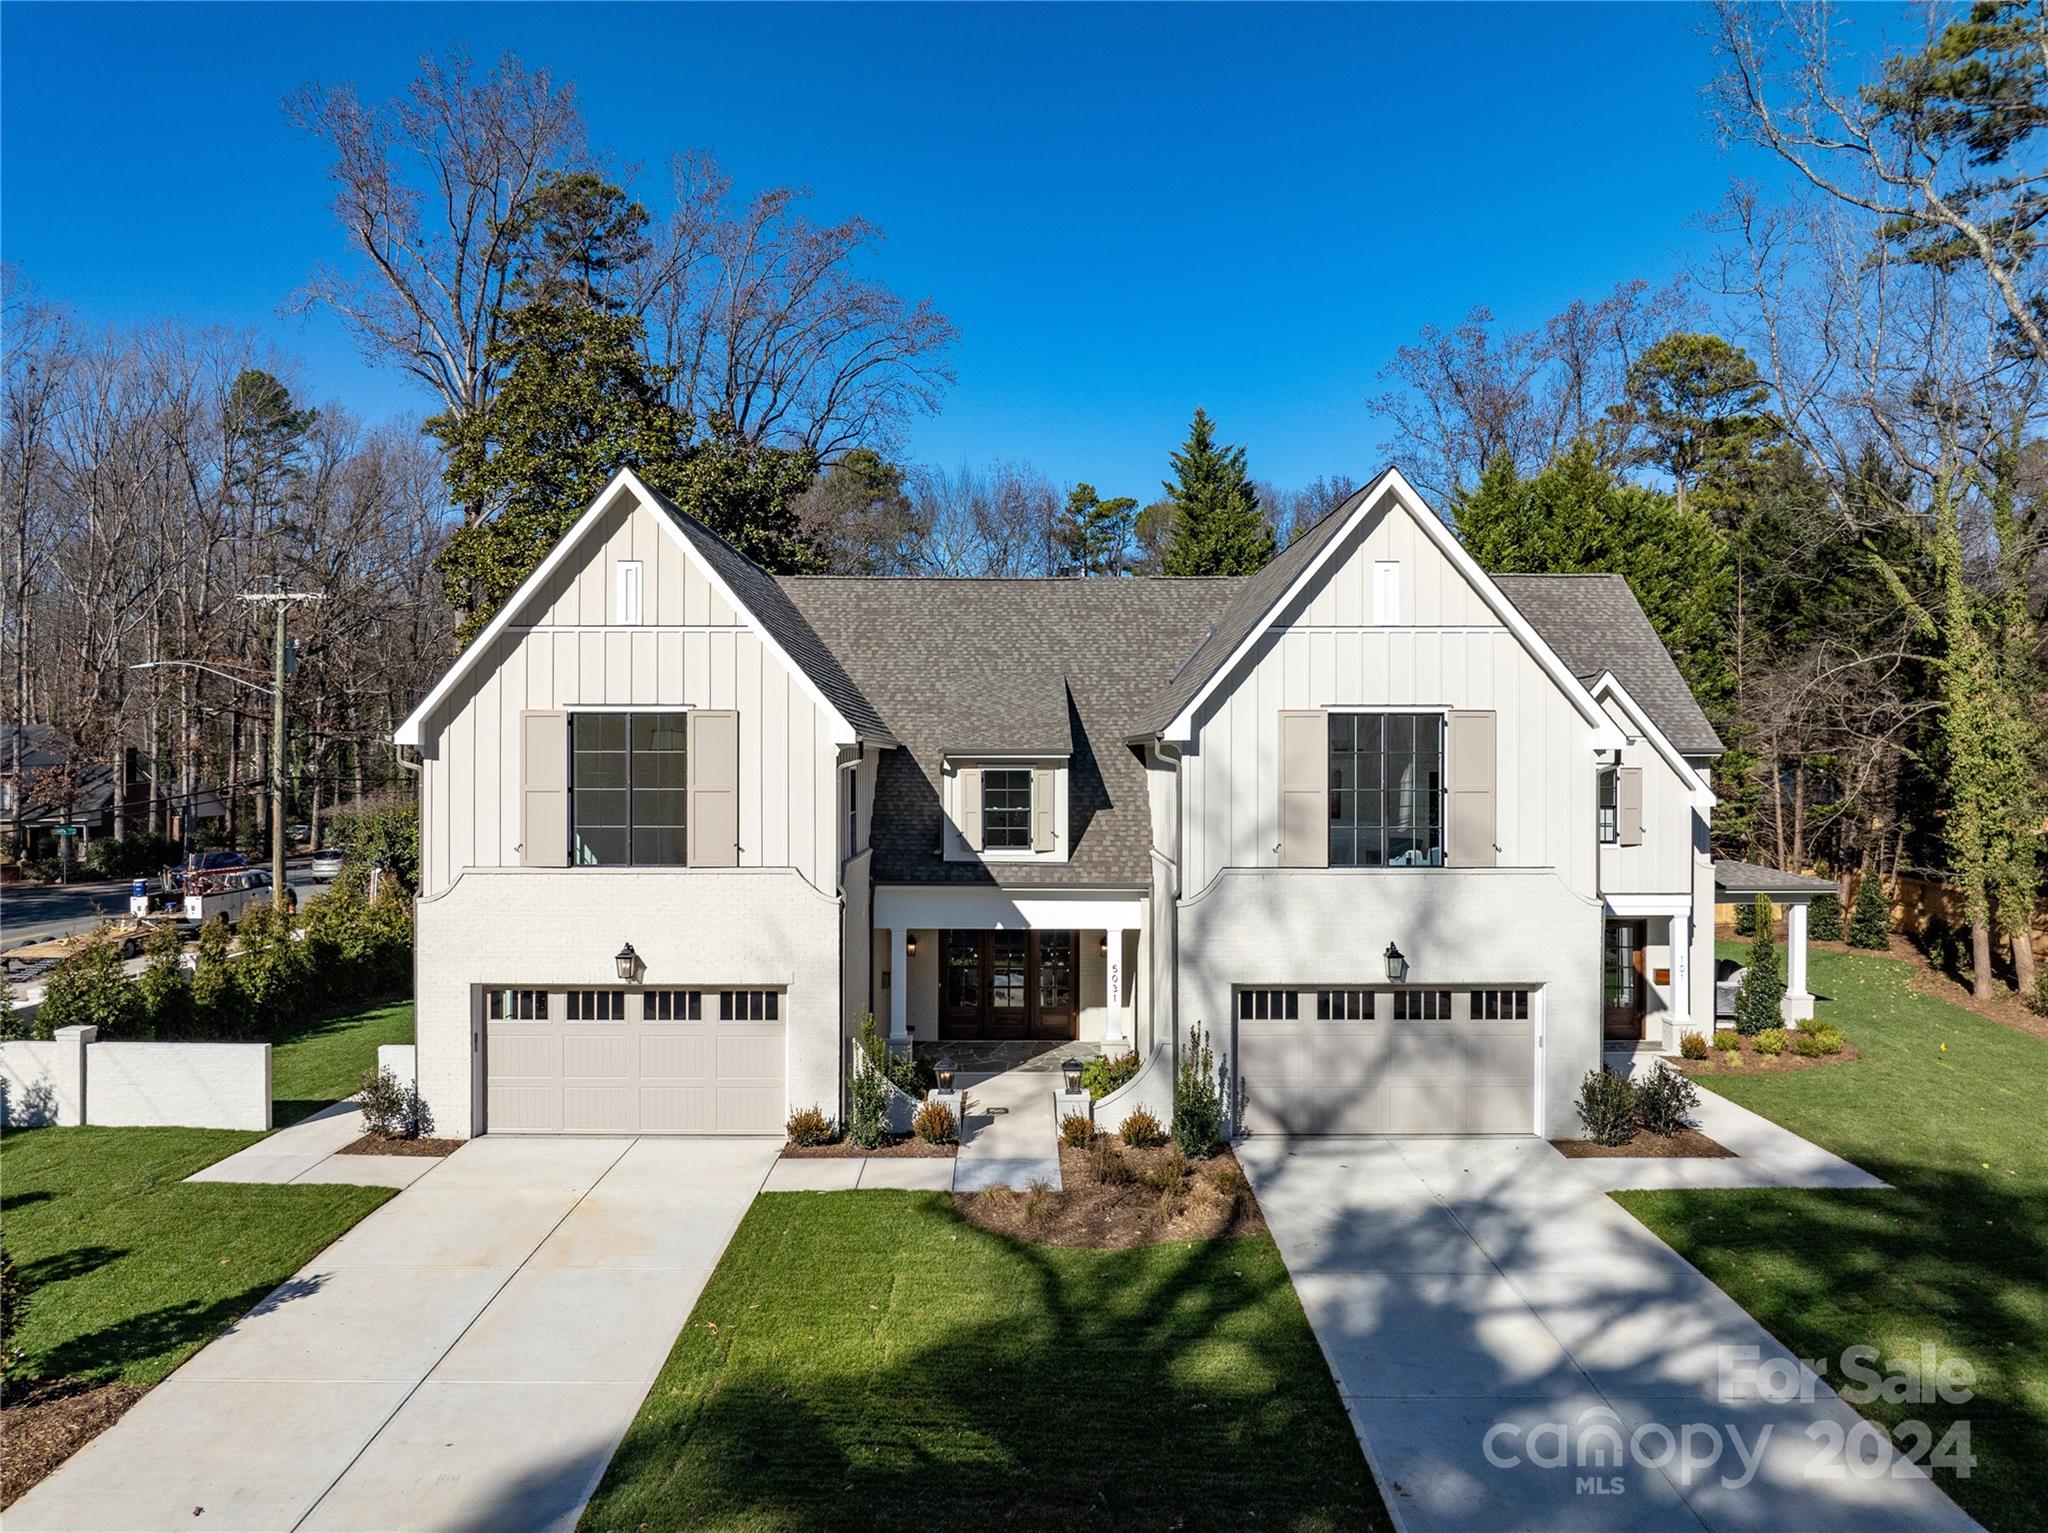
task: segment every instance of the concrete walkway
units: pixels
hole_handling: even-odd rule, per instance
[[[956,1160],[950,1157],[856,1156],[778,1158],[761,1190],[768,1192],[879,1189],[922,1191],[949,1191],[953,1186]]]
[[[7,1533],[190,1529],[357,1530],[361,1533],[572,1528],[724,1247],[780,1149],[774,1140],[483,1138],[467,1144],[350,1231],[6,1513]]]
[[[1575,1533],[1867,1529],[1875,1533],[1967,1533],[1977,1525],[1917,1469],[1894,1460],[1880,1438],[1846,1461],[1836,1448],[1863,1419],[1795,1360],[1742,1309],[1589,1182],[1548,1144],[1536,1139],[1289,1140],[1259,1137],[1237,1147],[1396,1523],[1408,1533],[1486,1533],[1557,1528]],[[1756,1366],[1776,1360],[1811,1396],[1784,1400],[1759,1388]],[[1662,1428],[1691,1456],[1666,1455]],[[1548,1468],[1561,1438],[1565,1462]]]
[[[988,1076],[960,1075],[968,1099],[965,1129],[955,1167],[953,1189],[960,1192],[978,1191],[1004,1184],[1020,1191],[1041,1180],[1057,1191],[1061,1186],[1057,1133],[1053,1117],[1053,1096],[1061,1077],[1053,1070],[1019,1068]]]
[[[192,1182],[283,1183],[338,1183],[406,1188],[439,1164],[435,1158],[414,1156],[342,1155],[337,1152],[364,1136],[364,1126],[357,1102],[350,1100],[334,1104],[297,1123],[290,1125],[186,1178]]]

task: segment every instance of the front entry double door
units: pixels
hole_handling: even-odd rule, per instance
[[[1073,931],[954,930],[942,932],[940,1037],[1063,1040],[1078,1037],[1079,934]]]

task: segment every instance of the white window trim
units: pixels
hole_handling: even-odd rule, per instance
[[[1401,563],[1397,560],[1376,560],[1373,564],[1373,626],[1397,626],[1401,624]]]
[[[618,560],[615,570],[616,604],[616,623],[627,626],[640,626],[644,619],[644,563],[639,560]]]
[[[1049,855],[1035,851],[1038,771],[1027,758],[980,758],[981,815],[983,846],[980,854],[984,860],[1009,861],[1045,860]],[[1023,772],[1026,776],[1027,800],[1025,828],[1026,844],[1021,847],[993,848],[988,845],[988,778],[991,770]]]

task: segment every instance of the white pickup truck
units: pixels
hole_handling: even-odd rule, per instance
[[[271,901],[273,887],[271,871],[263,868],[243,868],[189,876],[184,890],[181,924],[195,928],[218,917],[231,926],[237,925],[249,905],[266,905]]]

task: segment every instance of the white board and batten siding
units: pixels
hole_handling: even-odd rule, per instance
[[[1495,865],[1505,868],[1555,868],[1574,891],[1594,891],[1595,790],[1591,726],[1467,580],[1404,513],[1388,508],[1365,518],[1309,590],[1297,597],[1195,716],[1192,748],[1184,754],[1184,892],[1192,896],[1225,869],[1283,866],[1283,807],[1298,784],[1282,782],[1284,721],[1291,715],[1353,709],[1490,713],[1497,757],[1492,802]],[[1321,822],[1304,800],[1303,823]],[[1310,728],[1296,744],[1313,751]],[[1452,814],[1462,784],[1454,780]],[[1394,621],[1378,620],[1391,606]]]
[[[1639,733],[1623,708],[1609,698],[1601,704],[1628,738],[1621,752],[1617,790],[1618,842],[1600,845],[1601,888],[1605,894],[1691,894],[1694,882],[1694,868],[1702,824],[1692,801],[1691,788],[1665,758]]]
[[[804,688],[728,604],[653,512],[627,500],[564,566],[527,597],[487,654],[427,721],[423,730],[422,893],[429,898],[446,890],[465,870],[521,867],[523,719],[532,714],[583,708],[701,709],[733,712],[738,732],[737,824],[740,867],[793,867],[821,891],[834,889],[841,850],[836,749],[828,720]],[[621,575],[620,565],[639,565],[638,576]]]

